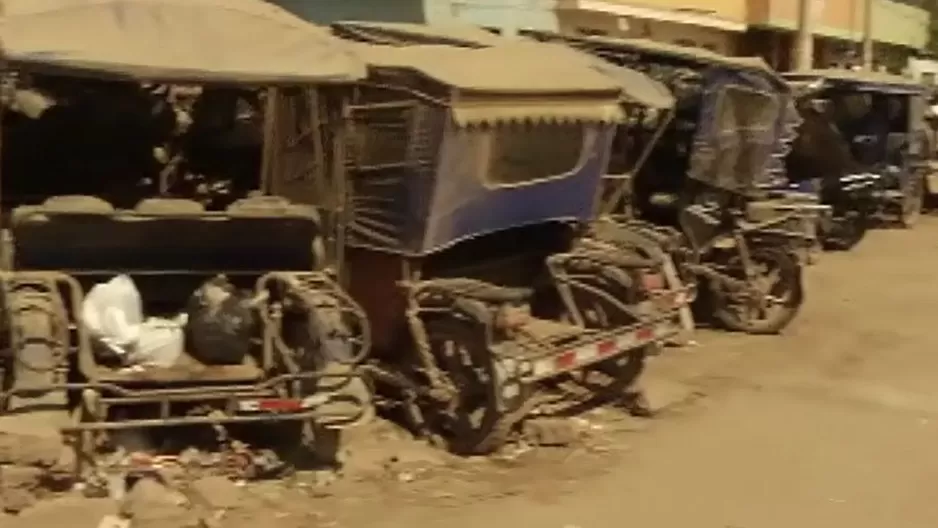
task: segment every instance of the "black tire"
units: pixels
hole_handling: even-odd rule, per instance
[[[854,212],[853,214],[834,219],[832,229],[822,234],[821,239],[823,249],[830,251],[849,251],[858,245],[865,236],[868,230],[868,220],[864,214],[859,212]]]
[[[439,367],[457,389],[456,401],[450,413],[444,404],[435,402],[423,413],[428,417],[435,434],[444,441],[449,450],[454,454],[467,456],[488,454],[500,448],[506,441],[510,429],[502,423],[504,415],[499,406],[499,389],[494,362],[482,331],[469,323],[451,320],[438,320],[427,323],[426,330],[431,352]]]
[[[768,294],[781,299],[781,303],[760,311],[761,318],[752,318],[751,310],[734,302],[732,297],[715,286],[714,305],[714,314],[717,320],[729,330],[759,335],[780,333],[795,318],[804,300],[801,267],[796,257],[785,251],[775,248],[755,246],[750,249],[750,259],[763,270],[760,278],[765,278],[777,270],[777,279],[768,285]],[[735,278],[742,279],[745,275],[739,260],[735,259],[730,264],[730,272]]]

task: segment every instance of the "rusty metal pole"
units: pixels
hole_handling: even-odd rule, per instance
[[[798,23],[794,49],[795,61],[795,70],[802,71],[806,71],[813,68],[814,56],[814,25],[813,0],[798,0]]]
[[[5,108],[8,104],[6,90],[8,71],[7,61],[2,39],[0,39],[0,158],[2,158],[3,148],[3,135],[2,124],[5,113]],[[12,247],[12,240],[8,240],[10,236],[2,220],[4,211],[2,207],[2,201],[4,194],[2,191],[2,183],[5,176],[0,168],[0,269],[10,269],[3,264],[12,263],[11,251],[8,249]],[[6,8],[4,0],[0,0],[0,20],[6,17]]]
[[[862,57],[863,67],[865,71],[873,71],[874,55],[873,26],[873,14],[874,0],[864,0],[864,15]]]

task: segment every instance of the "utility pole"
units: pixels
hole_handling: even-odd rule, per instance
[[[863,68],[867,71],[873,71],[873,65],[873,14],[874,0],[864,0],[864,8],[863,41],[862,52]]]
[[[795,57],[795,69],[799,71],[806,71],[813,68],[814,48],[814,12],[812,4],[814,0],[798,0],[798,22],[794,53]]]

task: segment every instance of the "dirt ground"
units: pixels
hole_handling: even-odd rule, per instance
[[[927,218],[913,231],[876,231],[852,253],[827,253],[807,274],[807,306],[791,328],[782,337],[751,337],[701,331],[697,346],[669,350],[655,361],[647,380],[652,402],[664,410],[653,420],[628,419],[615,410],[599,410],[578,420],[584,438],[572,447],[517,450],[496,458],[458,460],[412,440],[383,422],[356,431],[344,476],[328,486],[314,475],[300,474],[288,481],[215,489],[210,505],[214,514],[202,526],[227,526],[382,528],[513,528],[517,527],[600,528],[628,525],[649,528],[886,528],[932,528],[938,525],[938,453],[938,335],[933,331],[938,295],[938,218]],[[96,526],[103,515],[116,511],[116,502],[64,496],[27,510],[17,517],[0,517],[1,527]]]

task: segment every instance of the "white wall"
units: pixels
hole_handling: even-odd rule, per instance
[[[551,31],[558,30],[557,18],[555,12],[556,0],[424,0],[428,23],[443,23],[457,21],[483,26],[502,29],[505,33],[510,34],[520,29],[535,29]]]

